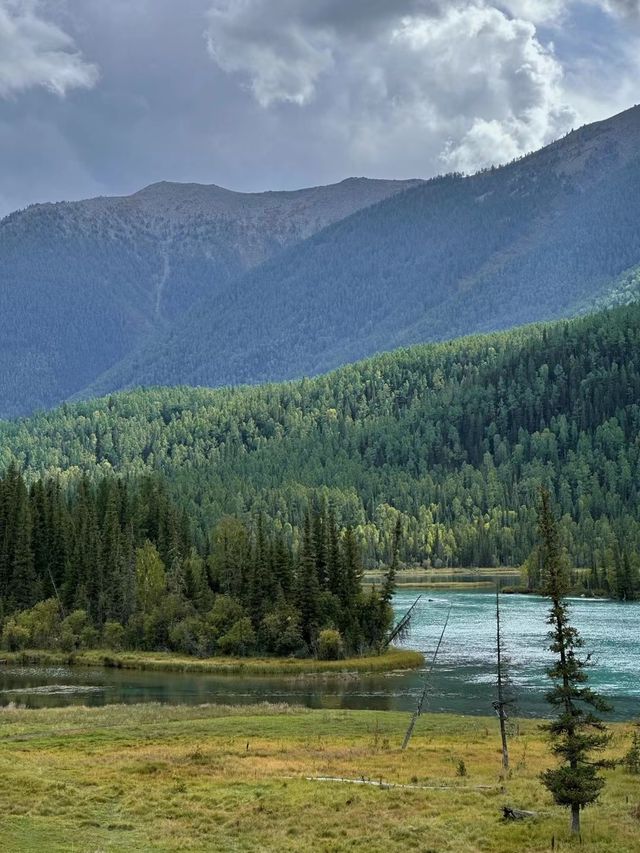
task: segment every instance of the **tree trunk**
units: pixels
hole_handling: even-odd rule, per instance
[[[509,761],[508,746],[506,728],[506,719],[504,695],[502,649],[499,595],[499,583],[496,587],[496,629],[497,651],[497,686],[498,696],[497,707],[499,719],[502,748],[502,765],[505,772],[509,770]]]
[[[504,716],[504,711],[502,708],[500,715],[500,726],[502,745],[502,765],[504,770],[508,772],[509,766],[509,759],[506,729],[506,722]]]
[[[571,812],[571,827],[572,833],[576,834],[580,833],[580,805],[573,805]]]

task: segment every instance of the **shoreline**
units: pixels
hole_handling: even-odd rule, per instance
[[[223,675],[308,676],[341,675],[351,673],[386,672],[416,669],[424,664],[424,655],[418,651],[395,649],[378,656],[355,657],[332,661],[322,661],[315,659],[275,658],[193,658],[160,652],[117,652],[99,649],[86,651],[66,652],[41,650],[27,650],[16,652],[4,652],[0,658],[0,666],[73,666],[110,668],[145,671],[157,671]]]

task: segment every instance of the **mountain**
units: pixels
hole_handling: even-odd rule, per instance
[[[227,514],[253,519],[260,513],[293,544],[298,543],[310,497],[333,506],[340,525],[353,525],[370,564],[388,560],[398,517],[402,526],[402,559],[410,563],[427,561],[433,565],[520,565],[536,543],[536,506],[539,485],[549,483],[561,522],[561,540],[576,564],[592,568],[594,589],[627,551],[633,562],[640,551],[640,305],[635,304],[567,321],[398,350],[311,380],[236,389],[159,388],[119,393],[102,399],[70,404],[25,420],[0,423],[0,472],[16,462],[29,477],[50,474],[65,484],[85,471],[92,479],[113,471],[133,478],[156,471],[163,472],[175,502],[188,513],[199,548],[205,549],[216,523]]]
[[[222,289],[208,294],[180,319],[86,389],[85,396],[127,387],[182,383],[211,386],[268,381],[314,375],[385,349],[572,315],[605,301],[624,272],[640,266],[640,108],[635,108],[609,120],[584,127],[544,149],[507,166],[468,177],[452,175],[429,181],[343,219],[264,263]]]
[[[157,183],[131,196],[32,206],[0,221],[0,416],[11,416],[54,404],[81,390],[155,332],[162,337],[172,322],[203,296],[219,293],[230,281],[266,259],[357,210],[415,185],[415,181],[402,182],[349,179],[339,184],[291,192],[237,193],[211,185]]]

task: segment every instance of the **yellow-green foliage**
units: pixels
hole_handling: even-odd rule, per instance
[[[550,762],[548,747],[535,721],[526,721],[512,744],[512,777],[501,782],[499,740],[494,719],[432,715],[421,717],[407,752],[399,748],[408,717],[404,713],[315,711],[268,705],[236,708],[139,705],[30,711],[7,709],[0,711],[0,849],[8,851],[175,851],[332,851],[432,851],[458,853],[535,853],[549,850],[552,836],[563,850],[584,853],[637,853],[640,831],[637,778],[620,768],[607,772],[607,786],[600,803],[585,812],[582,844],[569,838],[567,817],[538,782],[538,775]],[[308,780],[320,776],[373,779],[429,788],[391,788]],[[540,812],[537,819],[511,825],[501,822],[501,806],[506,803]],[[612,749],[619,755],[629,746],[631,726],[615,725]],[[462,760],[467,772],[462,778],[457,771]]]

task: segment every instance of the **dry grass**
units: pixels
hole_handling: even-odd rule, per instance
[[[553,806],[536,777],[550,763],[547,747],[535,722],[527,721],[512,745],[513,774],[506,782],[500,781],[498,739],[494,720],[431,714],[420,719],[408,751],[398,749],[408,716],[396,713],[317,711],[269,706],[232,708],[141,705],[30,711],[6,709],[0,713],[0,849],[10,851],[297,851],[431,851],[459,853],[532,853],[550,850],[552,836],[561,849],[592,853],[637,853],[639,847],[638,780],[621,769],[611,770],[602,802],[585,813],[582,846],[568,837],[566,813]],[[396,783],[450,786],[444,790],[390,789],[306,780],[314,776],[382,779]],[[504,824],[499,816],[503,803],[540,811],[537,820],[515,825]],[[624,752],[631,726],[615,726],[614,752]],[[469,775],[462,779],[455,775],[458,761],[463,758]]]

